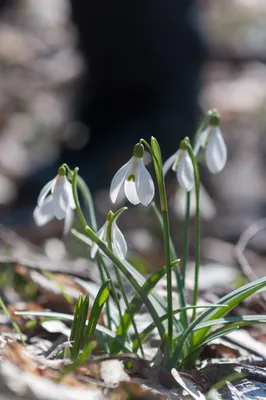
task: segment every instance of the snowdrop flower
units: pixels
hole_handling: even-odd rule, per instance
[[[220,122],[220,117],[217,111],[213,111],[210,117],[210,122],[206,129],[200,133],[195,148],[195,154],[197,154],[202,147],[205,151],[205,160],[207,167],[211,173],[216,174],[222,171],[226,163],[227,159],[227,149],[219,126]]]
[[[194,171],[193,164],[190,157],[185,145],[184,145],[182,140],[180,145],[180,149],[175,153],[164,163],[163,168],[163,172],[164,176],[172,166],[172,170],[176,172],[178,182],[183,189],[188,192],[191,191],[194,186],[195,182],[194,177]]]
[[[35,222],[38,226],[42,226],[51,221],[54,217],[60,220],[65,218],[65,222],[64,233],[65,233],[69,230],[73,220],[73,210],[75,209],[75,205],[73,196],[72,191],[72,186],[65,176],[66,172],[64,167],[60,167],[58,171],[58,175],[52,180],[45,185],[38,196],[37,205],[34,211],[33,215]]]
[[[127,244],[125,240],[124,236],[120,229],[118,227],[116,223],[117,216],[113,221],[112,223],[111,230],[111,238],[112,242],[111,243],[113,252],[118,258],[123,260],[126,258],[127,250]],[[114,213],[110,212],[107,217],[106,221],[99,231],[98,230],[97,235],[106,245],[108,241],[107,237],[108,227],[110,223],[110,220]],[[91,251],[90,252],[91,258],[94,258],[99,248],[99,246],[94,242],[91,247]]]
[[[154,184],[152,179],[143,162],[144,148],[142,144],[139,143],[134,146],[133,156],[126,164],[121,167],[115,175],[111,183],[110,192],[111,201],[115,203],[119,194],[123,187],[127,198],[131,203],[135,205],[141,203],[146,206],[151,202],[154,196]]]

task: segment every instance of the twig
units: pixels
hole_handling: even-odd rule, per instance
[[[239,266],[240,266],[241,270],[244,275],[250,282],[259,278],[254,272],[252,268],[244,254],[244,252],[247,246],[249,241],[253,238],[260,232],[266,228],[266,218],[253,222],[242,234],[241,233],[239,240],[236,245],[234,254]],[[263,309],[266,310],[266,306],[265,304],[266,300],[266,296],[263,294],[258,294],[259,298],[259,302]]]
[[[244,254],[244,252],[249,241],[254,237],[260,232],[266,228],[266,218],[265,218],[251,224],[241,235],[236,245],[234,254],[237,261],[243,273],[248,280],[251,281],[258,279],[257,275],[254,272],[252,268]]]

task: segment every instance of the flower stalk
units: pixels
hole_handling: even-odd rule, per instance
[[[134,331],[139,347],[142,357],[145,358],[144,352],[142,344],[136,324],[133,316],[131,312],[131,310],[129,302],[127,298],[126,292],[125,292],[120,272],[116,265],[117,264],[113,264],[116,277],[122,296],[129,314]],[[112,225],[115,223],[115,219],[117,218],[117,215],[115,215],[110,211],[107,218],[108,222],[107,229],[107,244],[109,248],[109,249],[113,251]],[[127,208],[123,208],[121,212],[120,210],[116,214],[120,215],[122,211]],[[123,319],[121,316],[121,321],[122,323]]]
[[[151,146],[142,138],[140,142],[145,144],[151,152],[153,160],[158,185],[163,227],[164,244],[165,256],[165,263],[167,270],[166,276],[167,280],[167,294],[168,316],[168,337],[169,341],[170,353],[172,352],[173,338],[173,312],[172,289],[172,278],[171,257],[170,232],[167,201],[165,184],[163,175],[162,160],[161,153],[159,145],[157,141],[154,137],[151,137]]]
[[[188,138],[183,139],[183,144],[186,148],[188,152],[192,162],[194,170],[195,189],[196,197],[196,248],[195,263],[194,282],[193,297],[193,301],[192,305],[196,305],[198,298],[198,283],[199,279],[200,257],[200,178],[199,171],[196,158]],[[192,316],[192,323],[196,317],[196,309],[193,309]]]

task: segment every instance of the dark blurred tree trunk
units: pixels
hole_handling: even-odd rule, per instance
[[[132,146],[141,137],[149,138],[152,134],[159,139],[166,156],[174,150],[180,139],[193,133],[198,116],[197,100],[199,75],[203,59],[203,47],[197,29],[197,16],[193,0],[96,0],[71,0],[73,20],[78,30],[81,48],[88,65],[88,72],[78,104],[77,110],[79,118],[90,127],[91,141],[79,154],[79,160],[105,147],[108,154],[110,147],[119,143],[121,147]]]

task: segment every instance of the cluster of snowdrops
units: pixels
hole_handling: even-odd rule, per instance
[[[119,194],[123,189],[128,201],[134,205],[141,204],[148,206],[154,198],[155,190],[154,183],[150,174],[146,168],[143,161],[145,141],[141,140],[134,148],[132,158],[124,165],[119,169],[112,180],[110,190],[110,196],[112,203],[115,203]],[[37,225],[41,226],[56,218],[59,220],[65,219],[65,234],[70,230],[73,219],[73,211],[76,207],[72,191],[72,184],[67,178],[67,173],[66,166],[62,165],[59,169],[56,177],[50,181],[42,188],[37,201],[37,206],[34,211],[34,219]],[[198,134],[193,152],[196,158],[201,149],[205,151],[205,161],[207,167],[211,173],[216,174],[224,168],[227,160],[227,149],[220,128],[220,122],[219,115],[216,111],[212,111],[207,114],[209,117],[209,124]],[[189,192],[193,189],[195,182],[193,161],[188,151],[189,141],[186,137],[181,143],[179,149],[163,164],[163,176],[171,169],[176,172],[177,180],[179,184],[185,191]],[[113,239],[114,251],[118,257],[124,259],[127,252],[127,246],[123,235],[115,223],[113,226]],[[108,219],[98,233],[98,237],[106,242],[106,236]],[[91,256],[94,257],[97,251],[97,246],[93,245],[91,251]]]
[[[261,315],[243,316],[228,316],[229,312],[246,298],[266,286],[266,277],[238,288],[222,298],[216,304],[198,305],[198,286],[200,262],[200,179],[198,161],[203,159],[210,173],[217,174],[225,167],[227,159],[227,149],[220,128],[220,117],[217,110],[209,110],[205,115],[195,134],[193,146],[188,137],[182,140],[177,151],[163,164],[159,142],[152,136],[149,144],[144,138],[135,145],[132,158],[118,170],[112,180],[110,188],[110,196],[112,203],[116,203],[122,191],[132,205],[141,204],[145,206],[152,205],[161,228],[164,245],[165,265],[145,278],[127,261],[127,244],[123,234],[117,225],[117,220],[126,207],[121,208],[115,212],[110,211],[103,226],[98,230],[89,188],[78,173],[78,168],[72,169],[66,164],[61,165],[55,178],[46,184],[41,191],[34,212],[34,218],[37,225],[42,226],[54,218],[64,221],[64,232],[68,233],[71,229],[75,212],[80,220],[83,232],[71,232],[90,247],[91,258],[96,258],[100,274],[102,285],[94,302],[87,327],[87,351],[83,350],[83,358],[91,353],[90,341],[93,335],[99,333],[99,341],[105,335],[106,339],[103,343],[109,353],[116,354],[124,350],[133,352],[145,356],[143,345],[153,330],[157,328],[161,341],[154,362],[170,369],[177,366],[193,366],[205,345],[214,339],[225,335],[242,326],[252,323],[266,323],[266,317]],[[170,168],[175,171],[178,183],[186,192],[186,210],[184,236],[184,247],[181,261],[177,255],[171,237],[168,213],[168,205],[164,177]],[[190,197],[192,189],[195,189],[196,205],[196,243],[193,298],[188,305],[186,289],[186,267],[188,256],[188,251],[190,216]],[[73,321],[71,339],[77,345],[71,359],[78,357],[86,323],[88,302],[87,296],[85,300],[79,299]],[[154,168],[157,186],[158,205],[153,201],[155,194],[155,184],[143,161],[144,149],[150,152]],[[135,316],[144,304],[152,320],[144,329],[136,325]],[[156,291],[156,284],[165,275],[167,286],[167,300],[163,299]],[[101,309],[106,306],[107,323],[104,327],[97,324]],[[173,309],[172,293],[175,286],[178,292],[180,309]],[[129,297],[124,288],[123,279],[127,280],[134,290],[134,295]],[[110,267],[114,269],[116,280],[115,285],[109,273]],[[118,313],[112,312],[111,306],[117,309]],[[81,194],[83,199],[82,208],[79,198]],[[133,328],[133,337],[128,331]],[[83,316],[81,325],[79,314]],[[87,206],[86,214],[82,209]],[[82,306],[85,310],[82,315]]]

